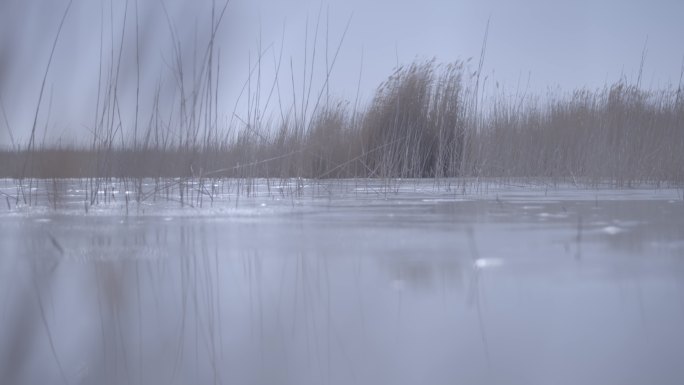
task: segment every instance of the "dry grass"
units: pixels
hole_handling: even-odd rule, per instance
[[[246,108],[241,119],[235,110],[227,123],[218,96],[221,65],[215,38],[226,9],[227,4],[212,10],[206,43],[190,47],[194,53],[191,68],[170,18],[167,25],[174,40],[170,63],[176,83],[172,98],[162,98],[161,86],[156,87],[148,116],[142,116],[140,92],[138,59],[134,120],[121,114],[123,101],[119,76],[127,36],[125,16],[120,35],[100,36],[104,48],[98,71],[95,119],[87,129],[91,136],[89,146],[54,146],[34,140],[42,100],[37,105],[31,138],[27,144],[13,143],[11,149],[0,150],[0,177],[26,179],[41,178],[90,178],[93,192],[112,178],[176,177],[199,178],[231,177],[242,178],[364,178],[541,177],[592,184],[606,181],[622,187],[637,182],[684,182],[684,100],[680,87],[648,92],[624,81],[598,90],[579,90],[567,95],[532,96],[519,100],[499,95],[483,100],[480,77],[486,37],[478,69],[474,71],[463,63],[438,64],[433,61],[418,62],[397,69],[379,87],[367,107],[336,101],[331,97],[328,82],[344,35],[330,58],[326,33],[325,60],[317,59],[318,23],[304,64],[303,84],[295,84],[295,69],[290,67],[292,104],[284,106],[282,95],[291,93],[280,84],[281,58],[272,57],[276,75],[270,84],[261,76],[265,58],[259,41],[259,55],[250,66],[250,74],[243,88]],[[320,89],[313,89],[314,63],[325,62],[324,81]],[[135,14],[135,46],[138,53],[138,18]],[[277,104],[278,118],[266,116]],[[57,30],[53,51],[60,34]]]
[[[99,128],[108,134],[91,148],[61,147],[39,147],[26,150],[7,150],[0,152],[0,177],[17,178],[118,177],[275,177],[339,178],[354,177],[406,178],[425,177],[546,177],[590,183],[607,180],[617,185],[628,185],[634,182],[683,182],[684,176],[684,103],[677,90],[645,91],[623,82],[594,91],[581,89],[566,97],[554,97],[547,101],[531,98],[524,103],[509,101],[501,97],[477,114],[470,108],[474,85],[465,80],[463,64],[438,65],[433,62],[422,62],[398,69],[378,89],[370,105],[354,114],[344,102],[318,108],[306,124],[286,116],[282,121],[262,121],[258,129],[249,125],[229,128],[238,134],[220,138],[223,131],[213,126],[201,137],[200,111],[193,120],[179,126],[181,135],[168,134],[162,139],[149,140],[156,128],[150,128],[142,145],[130,146],[123,140],[116,146],[117,129]]]

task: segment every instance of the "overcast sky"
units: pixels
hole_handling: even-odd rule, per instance
[[[221,69],[221,100],[226,116],[232,115],[233,101],[247,77],[249,65],[254,64],[261,44],[264,83],[268,83],[282,45],[281,86],[291,90],[290,59],[298,88],[302,82],[305,44],[310,62],[317,23],[318,30],[315,72],[320,81],[325,71],[326,34],[329,64],[349,21],[349,28],[343,40],[330,83],[331,93],[349,101],[355,98],[359,76],[361,100],[370,99],[376,86],[398,65],[435,57],[440,63],[479,57],[488,19],[490,23],[484,73],[510,90],[523,88],[542,96],[548,88],[570,91],[579,87],[597,88],[622,78],[632,81],[637,77],[644,47],[646,54],[642,85],[655,88],[678,84],[684,57],[684,0],[588,0],[566,1],[530,0],[330,0],[326,2],[302,0],[231,0],[219,34]],[[61,35],[47,80],[39,127],[48,124],[48,140],[70,140],[88,135],[93,126],[101,47],[106,58],[113,45],[118,50],[123,22],[125,0],[74,0]],[[1,0],[0,5],[0,97],[4,111],[0,111],[0,145],[10,144],[8,124],[16,142],[26,142],[32,125],[42,79],[59,22],[68,0]],[[157,83],[172,84],[173,41],[160,0],[138,0],[141,72],[141,104],[149,106]],[[209,24],[212,1],[163,0],[189,63],[193,62],[193,41],[202,42]],[[121,73],[123,111],[130,111],[135,80],[135,0],[129,0]]]

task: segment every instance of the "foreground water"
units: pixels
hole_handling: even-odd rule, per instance
[[[0,189],[7,204],[0,213],[0,384],[68,383],[73,384],[684,384],[684,206],[681,189],[581,189],[568,186],[481,184],[460,187],[413,181],[378,182],[360,181],[253,183],[248,193],[235,181],[200,187],[189,184],[182,206],[176,192],[154,195],[136,204],[129,186],[114,183],[98,205],[84,204],[84,181],[69,181],[31,186],[39,200],[31,206],[23,205],[14,181],[1,181]]]

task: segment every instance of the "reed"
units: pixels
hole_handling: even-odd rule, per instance
[[[108,40],[102,30],[95,120],[88,130],[92,135],[90,145],[37,143],[35,136],[43,94],[41,90],[31,136],[27,145],[13,142],[10,148],[0,149],[0,178],[33,179],[87,178],[87,201],[92,205],[110,196],[106,191],[114,178],[123,179],[127,190],[134,190],[137,201],[145,198],[141,180],[154,177],[162,188],[165,178],[176,178],[183,203],[187,198],[189,179],[199,181],[201,193],[193,196],[200,205],[216,178],[243,178],[247,187],[254,178],[314,178],[436,178],[544,178],[584,185],[610,184],[627,187],[635,183],[684,183],[684,99],[681,85],[653,91],[622,80],[597,90],[583,89],[564,94],[531,95],[517,100],[502,93],[485,98],[481,92],[483,52],[478,69],[471,69],[468,62],[443,63],[420,61],[398,68],[377,88],[374,97],[365,105],[336,99],[328,84],[349,23],[333,51],[329,46],[327,26],[324,50],[320,47],[318,15],[312,41],[307,40],[303,68],[295,69],[290,60],[289,91],[281,85],[282,57],[260,43],[256,60],[249,59],[250,72],[241,94],[247,113],[241,115],[236,102],[231,118],[225,122],[217,91],[221,86],[221,63],[216,38],[228,4],[213,7],[209,19],[207,41],[192,47],[192,66],[187,65],[188,49],[181,42],[171,18],[166,15],[172,50],[170,67],[175,79],[173,98],[163,97],[161,82],[152,93],[141,92],[137,3],[135,9],[135,26],[127,28],[128,4],[127,0],[120,32],[111,31]],[[135,40],[136,85],[133,121],[122,116],[121,74],[126,42]],[[274,79],[265,79],[262,75],[268,53],[273,53]],[[152,95],[150,115],[142,116],[141,95]],[[323,80],[318,89],[313,84],[317,65],[324,63]],[[53,53],[60,34],[56,34]]]

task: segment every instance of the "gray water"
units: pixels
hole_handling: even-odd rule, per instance
[[[515,186],[496,183],[458,188],[418,181],[378,182],[342,181],[273,186],[260,183],[251,188],[249,196],[232,187],[218,189],[212,199],[180,201],[162,195],[138,203],[125,199],[125,186],[111,186],[110,200],[85,209],[83,181],[63,181],[51,194],[48,184],[35,186],[38,204],[22,205],[13,181],[2,181],[0,190],[7,198],[0,212],[0,384],[659,384],[684,384],[684,206],[681,189],[582,189],[572,186]]]

